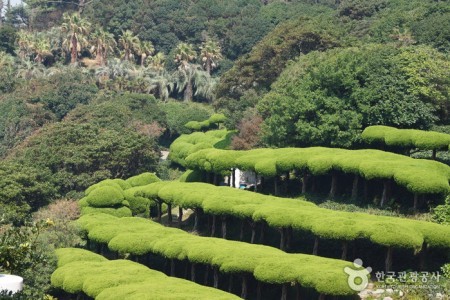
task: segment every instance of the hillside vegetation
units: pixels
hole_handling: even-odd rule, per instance
[[[450,79],[450,9],[448,1],[422,0],[130,0],[60,0],[23,0],[19,6],[0,0],[0,273],[12,272],[26,278],[23,296],[28,299],[49,299],[47,293],[65,297],[108,296],[121,286],[112,276],[113,287],[79,288],[86,281],[75,279],[77,288],[65,290],[64,278],[70,267],[59,267],[54,280],[58,291],[50,289],[50,276],[67,249],[55,255],[54,248],[84,247],[93,250],[90,239],[71,222],[80,217],[93,220],[105,213],[116,217],[151,218],[172,223],[172,210],[178,206],[179,227],[198,229],[183,217],[202,218],[202,213],[223,207],[218,202],[210,207],[189,207],[166,197],[138,193],[153,182],[178,181],[200,181],[218,185],[235,178],[236,168],[251,172],[247,190],[294,198],[300,203],[317,202],[337,210],[359,210],[422,220],[427,232],[416,230],[416,223],[395,219],[378,225],[379,215],[361,215],[361,219],[373,220],[370,233],[357,233],[359,227],[348,227],[374,261],[384,259],[368,243],[384,239],[372,235],[380,225],[395,236],[390,226],[402,223],[409,249],[416,251],[413,258],[407,252],[397,265],[411,270],[417,252],[424,262],[428,245],[437,246],[430,233],[443,234],[450,221],[449,189]],[[339,289],[323,286],[319,279],[309,282],[296,268],[293,280],[274,281],[283,271],[264,277],[272,265],[269,259],[263,272],[231,272],[228,291],[238,295],[231,276],[241,276],[241,295],[257,298],[265,288],[270,298],[285,298],[295,291],[308,297],[349,294],[344,278],[338,276]],[[315,244],[331,232],[321,208],[315,207],[313,212],[297,224]],[[192,292],[197,285],[166,278],[157,271],[118,261],[120,269],[143,272],[142,283],[151,288],[150,279],[156,276],[164,286],[180,283]],[[289,221],[281,207],[264,220],[248,215],[231,226],[230,232],[249,221],[254,241],[256,223],[263,231],[272,218]],[[450,258],[446,251],[432,248],[428,267],[421,263],[420,268],[434,271]],[[210,270],[215,280],[221,277],[213,261],[202,267],[207,284]],[[79,260],[70,263],[83,277],[91,262]],[[271,227],[287,239],[292,236],[291,224]],[[351,212],[329,212],[340,221],[352,223]],[[117,263],[102,259],[93,265],[106,272]],[[190,191],[193,197],[214,192],[199,185]],[[203,216],[213,225],[219,217],[226,230],[226,215]],[[387,246],[386,266],[392,264],[391,242],[374,244]],[[201,293],[225,298],[234,296],[204,288]],[[127,283],[126,293],[141,293],[143,289]],[[194,268],[197,261],[191,260],[180,268]],[[190,241],[205,240],[183,233]],[[163,231],[160,225],[151,226],[155,232]],[[134,254],[120,253],[125,260]]]

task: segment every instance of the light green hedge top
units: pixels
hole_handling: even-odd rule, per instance
[[[116,218],[109,216],[105,217],[101,215],[89,215],[81,217],[79,221],[83,229],[87,231],[90,239],[101,242],[107,242],[110,250],[139,255],[153,253],[161,255],[169,259],[188,260],[193,263],[200,263],[218,267],[224,273],[250,273],[255,275],[257,279],[267,283],[287,283],[296,282],[303,286],[311,287],[321,293],[332,295],[344,295],[355,294],[347,285],[347,276],[344,272],[344,268],[353,264],[344,261],[303,254],[289,254],[272,247],[222,239],[196,236],[175,228],[165,227],[148,219],[130,218]],[[285,273],[286,264],[292,265],[288,272],[282,277],[279,275]]]
[[[194,131],[201,131],[199,130],[209,129],[213,124],[217,124],[222,123],[226,121],[226,118],[224,114],[213,114],[209,119],[202,121],[191,121],[185,124],[185,127]]]
[[[450,144],[450,135],[448,134],[438,132],[409,129],[398,129],[393,127],[377,125],[379,126],[370,126],[365,129],[361,135],[364,141],[368,143],[374,143],[385,144],[389,146],[395,146],[405,148],[416,148],[426,150],[432,150],[436,149],[447,150]]]
[[[221,130],[214,130],[203,133],[204,132],[196,132],[189,134],[182,135],[173,142],[170,147],[169,159],[185,167],[185,158],[189,155],[203,149],[213,148],[224,149],[229,146],[231,137],[234,133],[233,131]]]
[[[350,174],[355,174],[369,180],[374,179],[393,179],[398,185],[403,186],[413,193],[422,194],[448,194],[450,190],[449,180],[450,176],[450,167],[439,162],[420,159],[415,159],[405,156],[373,149],[359,150],[350,150],[334,148],[313,147],[307,148],[256,149],[247,151],[222,150],[212,148],[199,151],[187,156],[185,160],[188,167],[200,170],[219,172],[229,171],[232,166],[244,170],[252,170],[261,175],[270,177],[294,170],[306,170],[315,175],[323,175],[335,170]]]
[[[66,249],[59,249],[56,251],[58,259],[58,267],[51,276],[51,280],[52,286],[73,294],[83,292],[90,297],[97,299],[117,300],[128,299],[239,299],[238,297],[220,290],[202,286],[192,282],[183,279],[171,278],[160,272],[152,270],[140,264],[126,260],[116,260],[110,261],[98,255],[85,250],[68,248]]]
[[[156,175],[155,173],[147,172],[131,177],[126,180],[120,179],[106,179],[95,184],[86,189],[85,193],[86,197],[82,198],[79,202],[80,207],[82,207],[82,214],[94,213],[100,211],[104,213],[109,213],[115,216],[121,217],[135,215],[139,215],[148,216],[150,206],[154,205],[155,203],[149,199],[141,197],[135,196],[134,188],[140,186],[148,185],[148,184],[161,181]]]
[[[226,187],[218,187],[208,184],[200,183],[162,182],[138,188],[136,194],[149,198],[159,197],[162,201],[187,208],[201,207],[206,213],[218,215],[227,215],[259,221],[265,220],[271,227],[291,227],[301,230],[308,231],[322,238],[349,241],[361,238],[369,240],[375,244],[400,248],[420,249],[424,241],[431,247],[439,247],[450,248],[450,227],[434,223],[394,217],[387,217],[361,213],[337,211],[321,208],[307,201],[281,198],[254,193]]]
[[[87,195],[86,200],[89,206],[100,208],[101,207],[112,207],[123,204],[121,203],[125,200],[124,195],[122,190],[116,187],[112,186],[102,186],[97,188],[92,191]]]
[[[129,178],[125,181],[132,187],[141,186],[156,182],[161,181],[156,175],[155,173],[146,172]]]

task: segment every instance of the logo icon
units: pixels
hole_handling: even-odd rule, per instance
[[[353,264],[356,269],[350,267],[346,267],[344,268],[344,272],[349,275],[348,278],[348,284],[351,289],[355,291],[359,292],[363,290],[367,287],[368,283],[368,275],[372,272],[372,268],[370,267],[366,267],[368,268],[361,269],[363,266],[363,261],[359,258],[354,260]]]

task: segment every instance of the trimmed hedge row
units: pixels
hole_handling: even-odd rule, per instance
[[[125,217],[140,214],[149,215],[149,207],[154,203],[146,198],[135,196],[134,188],[141,186],[147,185],[152,183],[162,181],[153,173],[146,172],[129,178],[127,180],[119,179],[107,179],[91,186],[85,191],[85,197],[80,200],[79,202],[82,214],[86,214],[96,212],[108,213],[120,217]]]
[[[98,300],[149,299],[239,299],[238,297],[220,290],[199,285],[187,280],[169,277],[160,272],[152,270],[140,264],[127,260],[116,260],[110,261],[102,256],[83,249],[66,248],[56,250],[58,261],[58,267],[51,276],[51,283],[53,287],[59,288],[71,294],[77,294],[82,292],[89,296]]]
[[[302,254],[288,254],[278,249],[266,246],[215,238],[203,237],[189,234],[179,229],[166,227],[152,221],[140,218],[119,218],[105,214],[83,215],[78,221],[82,228],[87,231],[89,239],[99,243],[107,243],[110,250],[137,255],[142,255],[150,253],[160,255],[168,259],[179,260],[187,260],[194,264],[208,265],[217,268],[223,273],[238,274],[252,274],[258,281],[274,284],[290,284],[297,283],[301,286],[315,289],[319,293],[331,295],[345,295],[356,294],[348,287],[347,276],[344,271],[344,267],[353,267],[352,263],[340,260]]]
[[[191,134],[187,134],[182,135],[173,142],[170,147],[169,159],[183,166],[186,166],[185,162],[185,158],[191,154],[196,152],[202,149],[206,149],[213,148],[224,149],[229,146],[231,137],[235,132],[224,129],[225,130],[216,130],[205,132],[195,132]]]
[[[365,129],[361,135],[364,141],[371,144],[376,143],[399,147],[412,149],[413,148],[417,148],[423,150],[448,150],[450,143],[450,135],[448,134],[438,132],[409,129],[398,129],[393,127],[377,125],[378,126],[370,126]]]
[[[415,194],[448,194],[450,190],[449,180],[450,176],[450,166],[434,161],[415,159],[401,155],[377,150],[349,150],[333,148],[313,147],[308,148],[258,149],[246,151],[238,151],[214,149],[206,149],[193,153],[185,159],[187,168],[204,170],[208,172],[221,173],[228,172],[232,167],[244,170],[251,170],[263,176],[272,177],[294,170],[301,171],[306,171],[313,175],[324,175],[334,171],[358,175],[367,180],[378,179],[393,180],[400,186]]]
[[[309,232],[321,238],[348,241],[359,239],[367,239],[375,244],[397,248],[407,248],[419,250],[425,242],[430,247],[437,247],[450,248],[450,227],[429,222],[398,218],[372,215],[364,213],[360,213],[337,211],[321,208],[307,201],[281,198],[254,193],[226,187],[217,187],[209,184],[201,183],[161,182],[141,187],[135,190],[137,195],[147,198],[161,200],[165,203],[186,208],[201,208],[208,214],[229,216],[256,221],[265,221],[269,226],[277,228],[292,228]]]
[[[189,129],[195,131],[199,131],[207,129],[210,129],[213,125],[225,122],[226,118],[224,114],[213,114],[209,119],[202,121],[191,121],[185,124],[184,126]]]

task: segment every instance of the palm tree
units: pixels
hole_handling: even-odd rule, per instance
[[[155,70],[156,72],[161,73],[164,71],[166,58],[164,54],[165,53],[159,52],[157,54],[151,57],[150,64],[151,69]]]
[[[195,79],[194,77],[194,82],[196,91],[194,95],[196,96],[198,95],[202,97],[203,97],[209,101],[214,100],[215,93],[215,89],[218,83],[218,78],[211,77],[206,71],[204,72],[197,72]]]
[[[84,19],[77,13],[70,15],[68,13],[64,13],[63,18],[64,22],[61,26],[61,31],[68,33],[67,38],[64,43],[71,52],[71,64],[75,64],[77,62],[78,54],[82,49],[82,45],[87,43],[86,35],[88,34],[90,23]]]
[[[139,47],[140,41],[137,35],[135,35],[129,30],[125,30],[127,31],[122,31],[122,34],[119,39],[119,43],[123,49],[123,53],[122,56],[125,61],[128,61],[134,58],[133,52]]]
[[[140,62],[141,66],[144,66],[146,58],[154,53],[155,49],[153,45],[150,41],[140,41],[140,42],[136,50],[137,53],[140,57]]]
[[[216,42],[212,40],[207,40],[209,41],[204,42],[200,48],[201,52],[200,55],[202,59],[202,63],[203,67],[209,75],[210,74],[211,74],[212,69],[216,68],[217,66],[218,61],[222,59],[221,49],[220,45]]]
[[[179,64],[179,68],[184,68],[186,69],[188,64],[196,58],[197,53],[196,53],[192,44],[183,43],[179,43],[175,50],[175,62]]]
[[[94,45],[91,49],[91,53],[95,53],[95,55],[97,62],[100,66],[104,66],[106,64],[108,55],[108,51],[114,51],[114,48],[117,44],[114,38],[113,34],[106,31],[102,28],[98,28],[91,36]]]
[[[108,61],[107,65],[97,68],[95,73],[98,78],[99,85],[106,85],[106,83],[111,82],[115,85],[113,88],[120,91],[122,90],[126,84],[126,82],[135,71],[132,65],[129,61],[125,61],[115,58]]]
[[[192,83],[193,76],[196,70],[190,63],[192,61],[196,58],[196,52],[191,44],[184,43],[180,43],[175,50],[175,61],[179,64],[177,73],[175,77],[177,78],[177,88],[179,92],[184,91],[184,96],[183,94],[184,101],[191,101],[193,96],[193,81]]]
[[[152,69],[147,69],[146,74],[146,78],[149,84],[149,88],[147,92],[149,93],[153,93],[158,96],[161,100],[165,101],[169,98],[170,94],[174,89],[175,85],[173,75],[165,71],[151,68]]]

